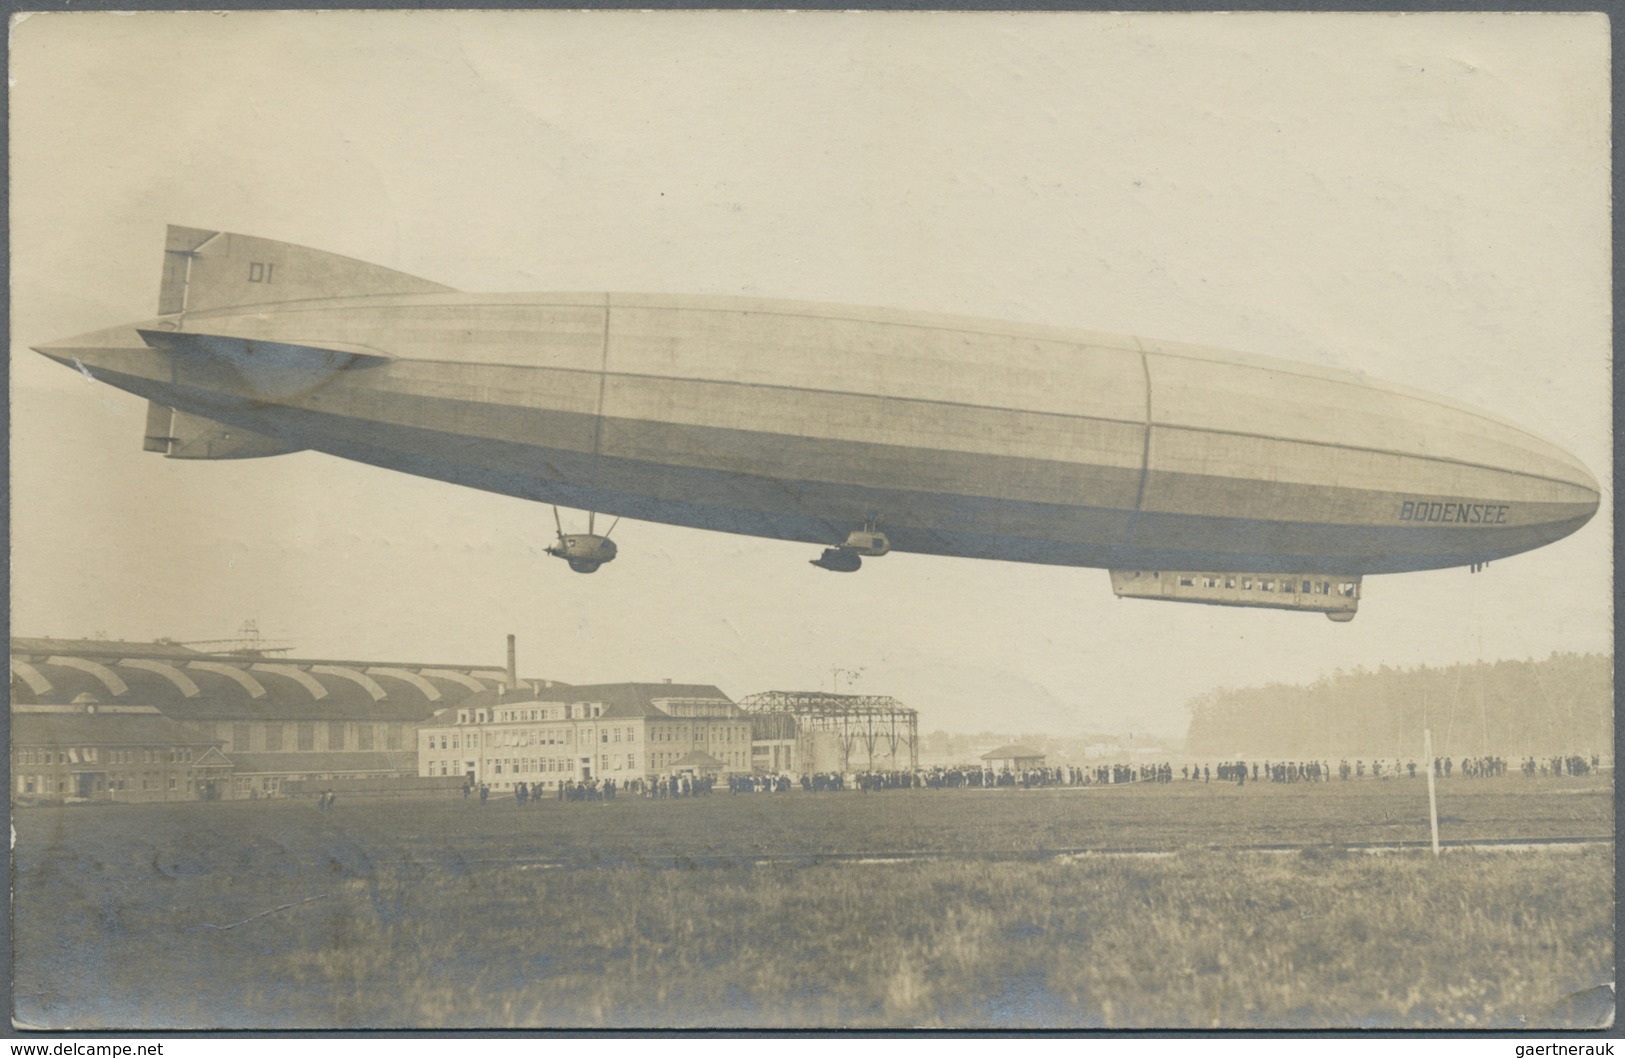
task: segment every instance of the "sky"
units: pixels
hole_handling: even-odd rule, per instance
[[[1368,578],[1357,620],[1114,599],[1105,571],[893,554],[844,576],[810,568],[816,548],[632,521],[615,530],[621,557],[590,578],[544,556],[554,525],[547,507],[305,453],[236,463],[169,461],[141,450],[145,402],[45,361],[26,346],[154,315],[166,223],[242,232],[343,253],[470,291],[629,291],[778,297],[938,311],[1185,341],[1337,367],[1455,397],[1548,437],[1611,482],[1607,20],[1588,14],[1260,14],[242,12],[18,15],[11,24],[12,634],[218,641],[249,620],[305,657],[502,664],[506,633],[518,635],[521,674],[580,683],[644,680],[714,683],[734,698],[775,688],[887,694],[920,711],[921,730],[1182,735],[1190,698],[1210,688],[1306,681],[1340,670],[1611,649],[1611,484],[1598,517],[1573,537],[1472,574],[1463,569]]]

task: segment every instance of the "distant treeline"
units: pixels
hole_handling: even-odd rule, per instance
[[[1186,745],[1188,753],[1216,757],[1337,760],[1342,757],[1421,757],[1424,727],[1431,727],[1435,756],[1499,756],[1511,759],[1578,752],[1611,755],[1612,655],[1555,654],[1544,660],[1501,661],[1433,668],[1338,671],[1311,684],[1212,690],[1191,701]]]

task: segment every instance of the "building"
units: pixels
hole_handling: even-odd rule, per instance
[[[1016,773],[1044,767],[1045,757],[1043,753],[1025,746],[1013,744],[999,747],[980,756],[985,767],[996,772],[1008,771]]]
[[[748,696],[739,703],[753,723],[753,770],[771,774],[849,772],[856,770],[915,770],[918,766],[918,713],[892,698],[883,696],[801,692],[770,691]]]
[[[232,765],[212,740],[201,737],[191,728],[167,718],[149,706],[108,707],[88,701],[63,705],[13,707],[10,728],[10,759],[14,795],[17,800],[138,802],[209,799],[221,796]]]
[[[577,685],[517,678],[511,635],[507,668],[414,662],[388,662],[278,657],[257,642],[226,653],[206,653],[178,643],[13,638],[10,663],[13,716],[77,715],[80,727],[28,720],[30,743],[13,742],[18,796],[103,799],[246,798],[308,792],[313,783],[355,790],[408,790],[424,780],[471,781],[510,791],[520,783],[545,789],[588,780],[627,782],[655,777],[912,769],[918,765],[916,712],[884,697],[769,692],[736,704],[715,686],[666,682]]]
[[[704,753],[717,763],[707,774],[724,775],[751,770],[751,722],[717,687],[706,685],[677,685],[668,682],[522,687],[514,696],[502,691],[482,692],[436,714],[435,721],[419,729],[416,750],[420,776],[456,776],[503,791],[523,782],[530,788],[557,789],[562,783],[612,779],[619,783],[696,770],[694,753]]]
[[[244,797],[276,795],[287,782],[369,779],[417,774],[417,729],[437,712],[470,697],[518,682],[509,669],[431,663],[279,658],[265,652],[204,653],[180,644],[16,638],[11,640],[11,697],[14,712],[29,707],[95,703],[108,715],[138,706],[186,729],[185,738],[165,727],[168,744],[215,747],[229,765],[206,791],[192,776],[194,796]],[[158,781],[177,780],[176,792],[185,791],[186,775],[166,772]]]

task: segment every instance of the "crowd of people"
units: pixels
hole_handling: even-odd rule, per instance
[[[715,776],[694,776],[686,774],[654,780],[644,792],[649,796],[656,799],[680,798],[700,796],[709,796],[717,780]]]
[[[740,774],[725,779],[687,774],[619,782],[613,779],[566,780],[551,791],[553,798],[566,802],[598,802],[614,800],[618,792],[655,799],[674,799],[709,795],[717,783],[725,781],[730,794],[787,793],[798,786],[803,792],[872,791],[907,789],[974,789],[1105,786],[1132,783],[1173,783],[1177,777],[1183,783],[1318,783],[1426,777],[1426,767],[1411,759],[1340,759],[1335,769],[1326,761],[1235,761],[1180,765],[1177,774],[1172,763],[1048,767],[998,771],[973,766],[809,773],[794,779],[788,774]],[[1601,766],[1600,756],[1572,754],[1541,759],[1528,755],[1519,770],[1526,778],[1586,775]],[[1439,758],[1431,762],[1437,778],[1493,778],[1508,775],[1508,762],[1499,756]],[[542,786],[519,782],[512,793],[520,805],[543,799]],[[462,786],[462,797],[487,803],[492,792],[487,784],[469,781]],[[328,791],[317,806],[329,810],[334,796]]]
[[[789,792],[791,788],[791,781],[788,775],[732,775],[728,780],[730,793],[762,793]],[[810,782],[807,776],[803,776],[803,785],[810,790]]]
[[[612,801],[620,794],[658,799],[672,799],[709,795],[717,780],[714,776],[685,775],[620,781],[613,778],[600,779],[564,780],[547,793],[541,783],[531,784],[521,781],[513,786],[512,795],[518,804],[536,803],[549,796],[558,801],[570,803],[592,803]],[[468,781],[463,784],[460,790],[465,801],[475,798],[483,805],[489,802],[492,792],[488,783]]]
[[[801,789],[812,792],[838,791],[852,788],[864,792],[899,789],[1014,788],[1103,785],[1134,781],[1171,782],[1174,776],[1172,765],[1164,763],[1143,765],[1111,764],[1087,768],[1076,766],[997,771],[973,766],[861,771],[847,775],[833,772],[802,775],[799,782]],[[731,782],[730,787],[735,793],[788,791],[793,784],[788,774],[775,777],[741,777]]]
[[[1358,780],[1426,777],[1426,771],[1415,760],[1379,759],[1341,759],[1335,769],[1326,761],[1237,761],[1181,765],[1176,772],[1174,764],[1104,764],[1087,768],[1075,766],[995,771],[974,766],[858,772],[846,777],[837,772],[801,776],[799,784],[804,791],[833,791],[855,788],[863,792],[902,789],[1099,786],[1132,783],[1171,783],[1176,781],[1210,783],[1310,783]],[[1487,757],[1439,758],[1433,761],[1436,776],[1483,778],[1508,774],[1505,758]],[[1521,767],[1525,776],[1583,775],[1599,766],[1600,757],[1572,755],[1541,760],[1529,756]],[[735,793],[788,791],[793,786],[789,775],[734,778],[729,787]]]
[[[1188,781],[1252,782],[1265,781],[1275,783],[1316,782],[1331,781],[1334,771],[1326,761],[1256,762],[1223,762],[1212,769],[1208,764],[1181,767],[1181,777]],[[1426,764],[1420,765],[1414,759],[1406,760],[1377,758],[1370,761],[1341,759],[1334,773],[1339,781],[1426,777]],[[1436,757],[1432,764],[1435,777],[1493,778],[1508,775],[1508,762],[1500,756],[1462,757],[1459,764],[1451,757]],[[1568,755],[1539,760],[1532,756],[1525,758],[1520,770],[1525,777],[1572,775],[1584,775],[1600,766],[1600,756]]]
[[[1561,776],[1566,774],[1572,776],[1583,776],[1600,766],[1600,756],[1593,754],[1588,759],[1580,755],[1556,756],[1543,760],[1537,760],[1534,756],[1527,757],[1522,766],[1523,774],[1528,777],[1545,776]]]

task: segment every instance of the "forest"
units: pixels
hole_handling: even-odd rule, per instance
[[[1516,763],[1529,756],[1609,754],[1612,741],[1612,655],[1555,653],[1544,660],[1505,660],[1439,667],[1338,670],[1310,684],[1215,689],[1192,699],[1185,751],[1202,756],[1300,758],[1420,757],[1425,729],[1431,728],[1435,756],[1465,757],[1500,756]]]

